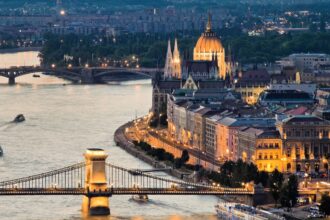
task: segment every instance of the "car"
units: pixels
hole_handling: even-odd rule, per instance
[[[327,173],[323,172],[320,172],[319,174],[319,178],[326,178],[327,177]]]
[[[300,171],[298,171],[294,174],[297,176],[301,178],[308,177],[308,174],[306,172]]]
[[[317,178],[318,177],[318,173],[314,172],[311,172],[310,175],[311,178]]]

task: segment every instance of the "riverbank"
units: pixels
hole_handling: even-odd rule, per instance
[[[166,170],[163,171],[170,175],[183,180],[188,181],[192,181],[192,177],[193,173],[191,172],[183,172],[168,165],[165,162],[156,160],[154,157],[148,155],[143,151],[136,147],[132,142],[125,134],[125,130],[129,128],[133,125],[133,122],[128,122],[117,129],[114,134],[114,141],[116,145],[120,147],[133,156],[138,158],[152,166],[156,168],[161,168]]]
[[[41,47],[25,47],[23,48],[16,48],[4,49],[0,49],[0,54],[9,53],[25,52],[35,51],[39,51],[43,48]]]

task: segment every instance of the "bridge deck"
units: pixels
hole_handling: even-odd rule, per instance
[[[83,188],[72,188],[68,189],[58,188],[26,188],[22,189],[16,188],[11,188],[9,189],[0,189],[0,196],[27,195],[84,195],[92,197],[102,196],[123,195],[145,195],[143,194],[152,195],[253,195],[254,193],[250,191],[244,190],[231,191],[219,189],[209,190],[211,189],[182,189],[148,188],[109,188],[105,191],[88,192]]]

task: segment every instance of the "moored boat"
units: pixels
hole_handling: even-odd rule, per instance
[[[223,220],[268,220],[266,219],[273,220],[282,220],[286,218],[284,218],[267,211],[262,210],[249,206],[243,204],[235,203],[230,203],[223,202],[219,203],[215,206],[217,214],[218,217]]]

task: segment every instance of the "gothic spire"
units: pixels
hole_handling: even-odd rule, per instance
[[[171,43],[169,39],[168,41],[168,45],[166,58],[165,63],[164,74],[164,78],[168,78],[171,77],[173,70],[172,64],[173,62],[173,58],[172,54]]]

